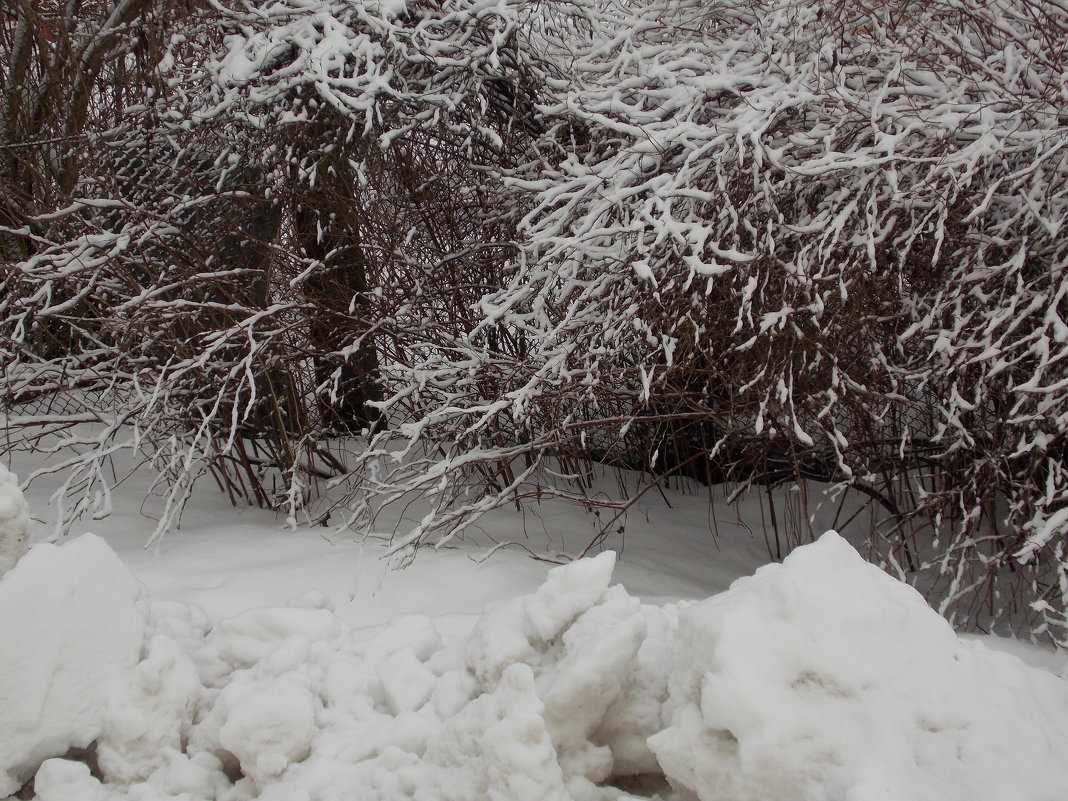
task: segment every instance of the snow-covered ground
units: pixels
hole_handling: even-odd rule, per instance
[[[516,541],[544,555],[578,549],[590,533],[589,521],[576,509],[548,506],[525,513],[502,510],[483,523],[486,539],[422,553],[401,571],[380,540],[309,529],[289,531],[270,513],[231,509],[206,487],[187,511],[181,529],[144,550],[151,523],[137,476],[115,496],[113,516],[84,526],[97,532],[48,544],[47,486],[27,492],[36,543],[0,580],[0,793],[52,801],[181,801],[435,799],[514,801],[596,801],[656,797],[681,801],[888,801],[1062,801],[1068,797],[1068,688],[1065,658],[1012,643],[959,637],[912,589],[867,564],[844,538],[831,533],[770,566],[757,504],[736,516],[717,506],[716,537],[709,533],[709,498],[699,493],[650,494],[606,546],[615,550],[556,568],[509,547],[483,559],[493,540]],[[19,555],[24,510],[9,478],[0,474],[0,550]],[[835,504],[828,504],[815,525],[829,524]]]

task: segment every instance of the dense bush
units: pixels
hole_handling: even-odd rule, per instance
[[[535,200],[522,228],[528,257],[508,288],[487,304],[510,312],[538,347],[522,397],[565,397],[586,407],[574,417],[595,425],[605,389],[613,396],[606,418],[621,417],[640,442],[621,442],[625,462],[691,471],[698,460],[713,480],[777,482],[810,478],[846,484],[877,499],[892,520],[872,541],[890,564],[929,573],[945,609],[974,622],[1033,610],[1040,630],[1046,603],[1063,604],[1064,490],[1064,212],[1064,11],[1047,3],[926,3],[729,3],[653,3],[624,18],[605,17],[575,64],[569,91],[548,113],[577,135],[558,164],[516,180]]]
[[[5,399],[14,410],[60,397],[70,410],[8,419],[34,448],[42,431],[92,419],[109,425],[71,475],[104,483],[100,459],[134,425],[136,443],[171,479],[170,525],[199,473],[210,470],[234,496],[320,520],[316,480],[343,487],[345,520],[360,527],[382,502],[420,492],[434,509],[397,547],[446,539],[495,506],[549,493],[586,503],[582,465],[600,462],[638,470],[651,483],[673,473],[736,488],[817,480],[865,494],[887,518],[870,543],[888,567],[913,575],[962,623],[986,626],[1012,621],[1061,639],[1068,600],[1065,325],[1065,53],[1068,10],[1028,0],[811,3],[787,0],[497,3],[456,0],[370,5],[338,0],[190,6],[176,35],[129,44],[144,69],[96,79],[141,102],[99,103],[61,157],[79,160],[78,182],[49,172],[57,161],[39,144],[66,122],[9,135],[9,146],[34,152],[42,179],[23,192],[34,211],[5,212]],[[4,31],[5,63],[22,64],[11,24]],[[141,3],[136,12],[154,20],[165,4]],[[338,434],[358,435],[352,449],[330,446]]]

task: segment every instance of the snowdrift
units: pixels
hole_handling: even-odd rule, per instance
[[[430,617],[405,617],[373,637],[360,639],[334,614],[326,596],[307,594],[284,608],[251,610],[213,625],[196,608],[148,599],[101,539],[86,536],[63,546],[35,546],[0,582],[0,635],[4,644],[0,715],[0,797],[33,779],[33,797],[48,801],[126,799],[199,801],[384,799],[530,801],[602,801],[657,796],[681,801],[811,799],[937,801],[1061,801],[1068,796],[1068,686],[1061,678],[957,636],[917,593],[866,563],[834,532],[704,602],[648,607],[611,582],[615,556],[609,553],[554,569],[538,592],[488,608],[463,637],[447,636]]]
[[[26,543],[30,521],[28,508],[15,476],[4,466],[0,464],[0,577],[9,570],[27,551]]]
[[[22,780],[46,758],[74,748],[86,748],[101,734],[105,708],[114,684],[138,664],[145,633],[144,615],[137,609],[138,584],[102,539],[86,535],[61,548],[46,544],[37,545],[0,579],[0,650],[3,656],[0,682],[0,796],[15,792]]]

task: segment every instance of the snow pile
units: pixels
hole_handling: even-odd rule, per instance
[[[5,467],[0,464],[0,576],[4,576],[27,551],[26,543],[30,521],[27,505],[15,476]]]
[[[619,587],[608,587],[615,557],[607,554],[554,571],[539,593],[502,604],[482,615],[467,638],[448,643],[429,617],[408,617],[368,641],[357,641],[321,598],[301,598],[293,608],[248,611],[217,625],[194,656],[205,679],[204,706],[189,732],[187,754],[207,754],[217,760],[212,787],[226,776],[239,777],[225,799],[347,798],[358,785],[362,799],[410,798],[416,791],[425,799],[508,799],[538,801],[627,797],[620,790],[599,786],[620,772],[634,773],[636,764],[656,768],[643,739],[661,728],[661,697],[666,690],[667,639],[649,635],[648,617],[663,619],[667,612],[644,608]],[[641,669],[652,652],[660,656],[656,668]],[[154,773],[144,778],[162,788]]]
[[[42,606],[27,632],[90,616],[120,681],[106,688],[103,656],[84,645],[64,651],[48,638],[19,644],[36,670],[18,671],[4,698],[50,675],[49,692],[91,707],[50,708],[14,738],[33,747],[13,757],[12,744],[0,738],[0,765],[12,779],[1,789],[9,793],[43,759],[33,787],[37,798],[139,801],[315,801],[388,799],[527,801],[610,801],[657,796],[666,799],[850,799],[1052,801],[1068,792],[1068,688],[1062,680],[974,643],[962,643],[917,594],[865,563],[833,533],[702,604],[647,606],[610,583],[615,556],[607,554],[554,569],[537,593],[492,606],[460,637],[426,617],[404,617],[373,637],[360,639],[334,613],[327,597],[312,592],[282,608],[249,610],[210,627],[203,615],[182,604],[152,603],[143,635],[131,578],[117,575],[99,539],[78,540],[65,548],[37,547],[1,582],[0,621]],[[82,585],[81,598],[48,606],[48,587]],[[85,764],[62,756],[69,745],[85,745],[95,737],[95,758]],[[86,571],[69,569],[77,554]]]
[[[0,798],[16,791],[46,757],[88,746],[102,734],[107,699],[140,660],[145,624],[137,605],[139,586],[104,540],[86,535],[61,548],[50,544],[37,545],[0,579],[0,792]]]
[[[780,565],[768,565],[723,593],[685,611],[680,619],[670,683],[672,724],[652,739],[652,748],[674,784],[704,801],[748,798],[943,801],[950,799],[1063,799],[1068,797],[1068,685],[1060,679],[974,641],[961,641],[915,590],[865,562],[845,540],[830,532],[815,544],[798,549]]]

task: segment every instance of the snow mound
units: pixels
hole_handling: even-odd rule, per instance
[[[340,801],[358,795],[361,801],[623,801],[627,799],[805,801],[1050,801],[1068,796],[1068,684],[1011,657],[959,639],[914,591],[866,564],[842,539],[832,533],[704,603],[648,606],[611,584],[614,556],[606,554],[553,569],[538,592],[487,608],[464,636],[444,636],[430,617],[406,617],[372,637],[362,637],[333,614],[328,599],[303,597],[282,608],[254,609],[210,626],[195,611],[176,603],[138,604],[136,588],[101,541],[90,537],[61,548],[35,548],[0,584],[0,619],[7,624],[40,605],[31,625],[9,629],[29,667],[4,676],[4,698],[26,696],[40,676],[62,705],[32,719],[1,710],[0,752],[9,793],[39,765],[33,790],[42,801],[75,798],[97,801]],[[95,739],[95,763],[61,757],[70,745],[84,747]],[[47,633],[39,639],[16,636],[35,627]],[[72,619],[93,633],[67,631]],[[80,585],[77,602],[60,592]],[[137,609],[150,609],[145,632]],[[122,679],[108,686],[103,669]]]
[[[145,627],[144,617],[137,605],[140,587],[105,541],[87,534],[61,547],[47,544],[37,545],[0,579],[0,645],[2,656],[0,687],[0,798],[15,792],[47,757],[62,755],[72,748],[86,748],[102,733],[107,699],[115,686],[120,686],[140,659]]]
[[[27,505],[15,476],[5,467],[0,464],[0,577],[10,570],[27,551],[26,542],[29,530],[30,520]]]
[[[798,549],[780,565],[770,565],[735,583],[729,591],[686,610],[680,618],[670,682],[671,725],[651,739],[652,748],[674,786],[703,801],[735,799],[841,799],[850,801],[1049,800],[1068,798],[1068,685],[1056,677],[975,642],[962,641],[917,592],[867,563],[837,534],[830,532],[813,545]]]

